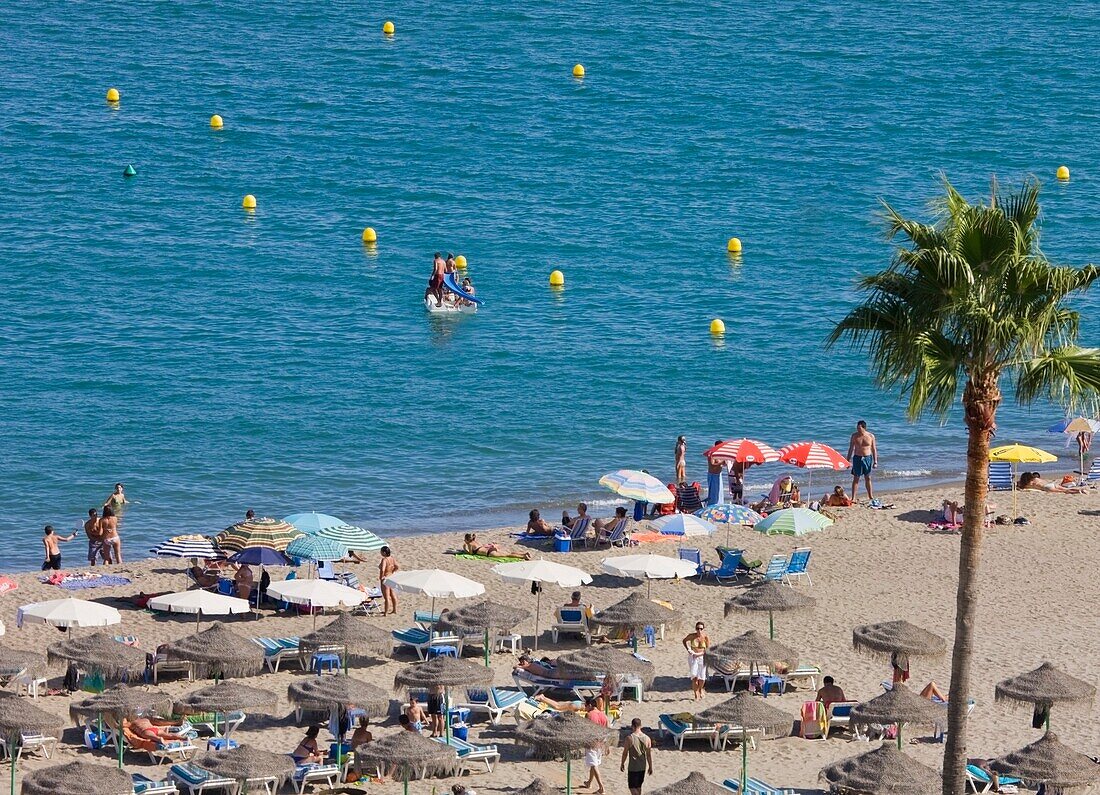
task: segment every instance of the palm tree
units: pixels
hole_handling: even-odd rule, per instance
[[[944,195],[937,200],[932,224],[906,218],[884,202],[889,239],[897,242],[890,267],[859,282],[865,297],[835,328],[827,341],[830,348],[843,338],[868,356],[879,386],[900,389],[908,398],[908,415],[912,421],[929,412],[944,421],[961,396],[968,436],[964,520],[960,550],[955,629],[943,778],[943,795],[961,795],[964,791],[966,720],[976,603],[976,588],[987,491],[987,462],[1001,394],[1002,377],[1010,380],[1015,401],[1026,404],[1042,396],[1067,405],[1095,399],[1100,389],[1100,350],[1077,347],[1080,314],[1067,306],[1069,296],[1087,289],[1100,274],[1096,265],[1079,268],[1051,265],[1038,248],[1039,184],[1032,177],[1016,192],[1004,196],[994,180],[989,203],[970,203],[944,178]]]

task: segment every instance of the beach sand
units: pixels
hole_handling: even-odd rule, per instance
[[[1020,495],[1020,512],[1032,525],[995,527],[987,532],[983,550],[972,693],[977,704],[970,720],[968,755],[990,758],[1038,738],[1029,710],[994,703],[994,683],[1050,660],[1071,673],[1094,683],[1100,678],[1100,623],[1096,619],[1097,573],[1100,569],[1100,494],[1064,495],[1031,492]],[[896,507],[878,512],[861,506],[843,510],[838,524],[806,539],[767,536],[737,527],[730,541],[761,560],[803,544],[811,546],[813,586],[799,585],[819,601],[814,611],[776,615],[777,638],[800,652],[802,662],[820,665],[853,699],[864,700],[879,694],[889,674],[887,662],[854,652],[850,632],[858,624],[903,618],[952,640],[958,535],[926,527],[943,498],[961,499],[961,484],[885,495]],[[704,743],[688,743],[682,753],[656,736],[657,714],[698,710],[690,699],[685,652],[679,642],[684,628],[642,652],[654,661],[658,676],[642,704],[624,703],[623,725],[638,716],[655,738],[655,774],[646,781],[645,792],[699,770],[716,783],[739,774],[740,751],[714,752]],[[194,618],[157,615],[123,606],[116,597],[184,588],[181,560],[165,559],[125,565],[111,570],[133,578],[131,586],[79,592],[75,595],[117,605],[124,613],[118,633],[137,635],[145,650],[194,630]],[[790,738],[762,741],[750,756],[750,773],[776,786],[814,790],[821,766],[871,749],[872,744],[836,738],[827,741]],[[686,611],[686,623],[702,618],[714,643],[751,629],[767,632],[766,614],[723,616],[723,602],[743,586],[685,581],[654,581],[652,594]],[[390,540],[403,569],[440,567],[483,582],[491,599],[535,609],[529,589],[499,582],[488,562],[455,559],[441,551],[461,544],[460,536],[426,535]],[[462,782],[481,793],[511,792],[539,776],[563,787],[565,764],[525,759],[526,748],[514,744],[511,719],[500,727],[474,722],[470,739],[497,745],[503,757],[493,773],[468,775]],[[301,734],[286,698],[286,686],[303,674],[295,668],[248,682],[277,692],[282,700],[274,716],[251,716],[234,736],[272,750],[292,751]],[[42,650],[63,635],[44,624],[15,628],[17,605],[66,596],[61,589],[39,583],[35,573],[15,576],[20,589],[0,596],[0,615],[9,628],[4,645]],[[622,599],[639,585],[600,574],[600,560],[623,551],[589,550],[566,554],[543,553],[546,558],[580,566],[594,575],[595,583],[584,588],[584,600],[599,609]],[[1054,708],[1052,724],[1062,739],[1088,754],[1100,752],[1100,708],[1093,706]],[[243,635],[295,636],[310,631],[312,618],[267,615],[259,619],[232,619],[229,626]],[[945,691],[949,683],[949,656],[912,660],[912,685],[918,689],[932,679]],[[21,762],[20,772],[87,756],[76,730],[70,727],[51,762],[32,755]],[[390,689],[396,671],[414,661],[411,652],[400,652],[396,661],[353,669],[353,675]],[[398,617],[372,619],[390,630],[411,625],[412,610],[429,608],[429,599],[401,595]],[[614,751],[601,767],[608,794],[628,791]],[[943,745],[922,741],[907,743],[906,752],[939,769]],[[547,627],[553,607],[568,599],[568,593],[551,586],[544,591],[541,624]],[[511,654],[493,654],[497,685],[511,686]],[[767,699],[796,718],[806,690]],[[718,560],[713,546],[725,540],[723,531],[711,539],[690,539],[712,563]],[[410,785],[416,793],[448,790],[454,780],[434,779]],[[41,707],[66,716],[68,696],[40,697]],[[550,655],[579,647],[573,638],[553,646],[546,632],[539,648]],[[710,681],[704,707],[728,698],[720,682]],[[373,582],[377,568],[373,563],[350,566],[365,584]],[[156,777],[157,769],[132,754],[126,767]],[[202,685],[175,680],[161,684],[173,696]],[[643,550],[676,555],[677,543],[644,545]],[[400,792],[398,783],[366,784],[368,792]],[[993,494],[999,513],[1011,512],[1011,495]],[[479,539],[510,543],[504,529],[479,534]],[[395,714],[375,729],[376,736],[396,730]],[[574,764],[574,785],[584,783],[584,765]],[[518,627],[530,647],[532,621]],[[81,551],[76,542],[64,550],[71,561]],[[908,729],[908,737],[927,735],[927,729]],[[441,599],[437,608],[459,604]]]

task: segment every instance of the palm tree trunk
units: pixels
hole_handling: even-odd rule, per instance
[[[995,428],[995,417],[1000,395],[995,378],[988,378],[976,383],[970,380],[962,396],[968,430],[967,471],[965,490],[964,520],[960,547],[954,644],[952,654],[948,712],[948,733],[946,739],[942,780],[942,795],[965,795],[965,781],[967,712],[977,596],[976,592],[988,486],[988,464],[991,434]]]

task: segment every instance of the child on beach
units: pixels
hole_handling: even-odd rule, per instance
[[[73,540],[76,536],[75,532],[66,537],[56,535],[54,529],[51,525],[46,525],[44,529],[43,543],[45,551],[45,559],[41,568],[42,571],[51,570],[61,570],[61,555],[59,547],[59,542],[67,542]]]

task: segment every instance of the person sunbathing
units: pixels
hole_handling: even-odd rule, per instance
[[[325,754],[321,752],[317,741],[317,737],[320,730],[318,726],[312,726],[308,728],[305,736],[300,742],[291,755],[297,765],[311,764],[320,764],[324,762]]]
[[[494,543],[478,543],[475,534],[467,533],[464,537],[463,551],[467,554],[496,558],[507,557],[517,557],[529,560],[532,554],[530,550],[507,550]]]
[[[1045,482],[1041,477],[1040,473],[1036,472],[1025,472],[1020,477],[1017,488],[1021,490],[1038,490],[1051,493],[1058,493],[1077,494],[1084,493],[1087,489],[1080,487],[1068,487],[1057,484]]]
[[[203,568],[197,565],[193,565],[188,569],[193,580],[202,588],[207,588],[217,586],[219,581],[219,576],[216,574],[207,574]]]
[[[946,694],[942,693],[934,681],[930,681],[920,692],[920,696],[927,699],[946,703],[948,699]]]
[[[531,659],[529,655],[523,654],[520,657],[515,668],[516,671],[523,671],[537,677],[548,678],[552,678],[556,675],[554,669],[540,661],[535,661]]]
[[[550,536],[554,534],[554,529],[552,525],[541,518],[540,513],[538,509],[532,509],[529,514],[529,520],[525,529],[525,534],[532,536]]]
[[[157,742],[170,738],[175,739],[183,727],[181,723],[158,719],[152,719],[145,717],[135,717],[135,718],[123,721],[123,729],[142,739]]]
[[[615,508],[615,515],[605,520],[597,518],[594,522],[594,528],[598,534],[606,534],[610,533],[613,527],[619,522],[626,519],[626,507],[620,506]]]
[[[846,493],[842,486],[836,485],[831,493],[825,495],[822,499],[822,505],[826,507],[849,507],[853,504],[851,499]]]

